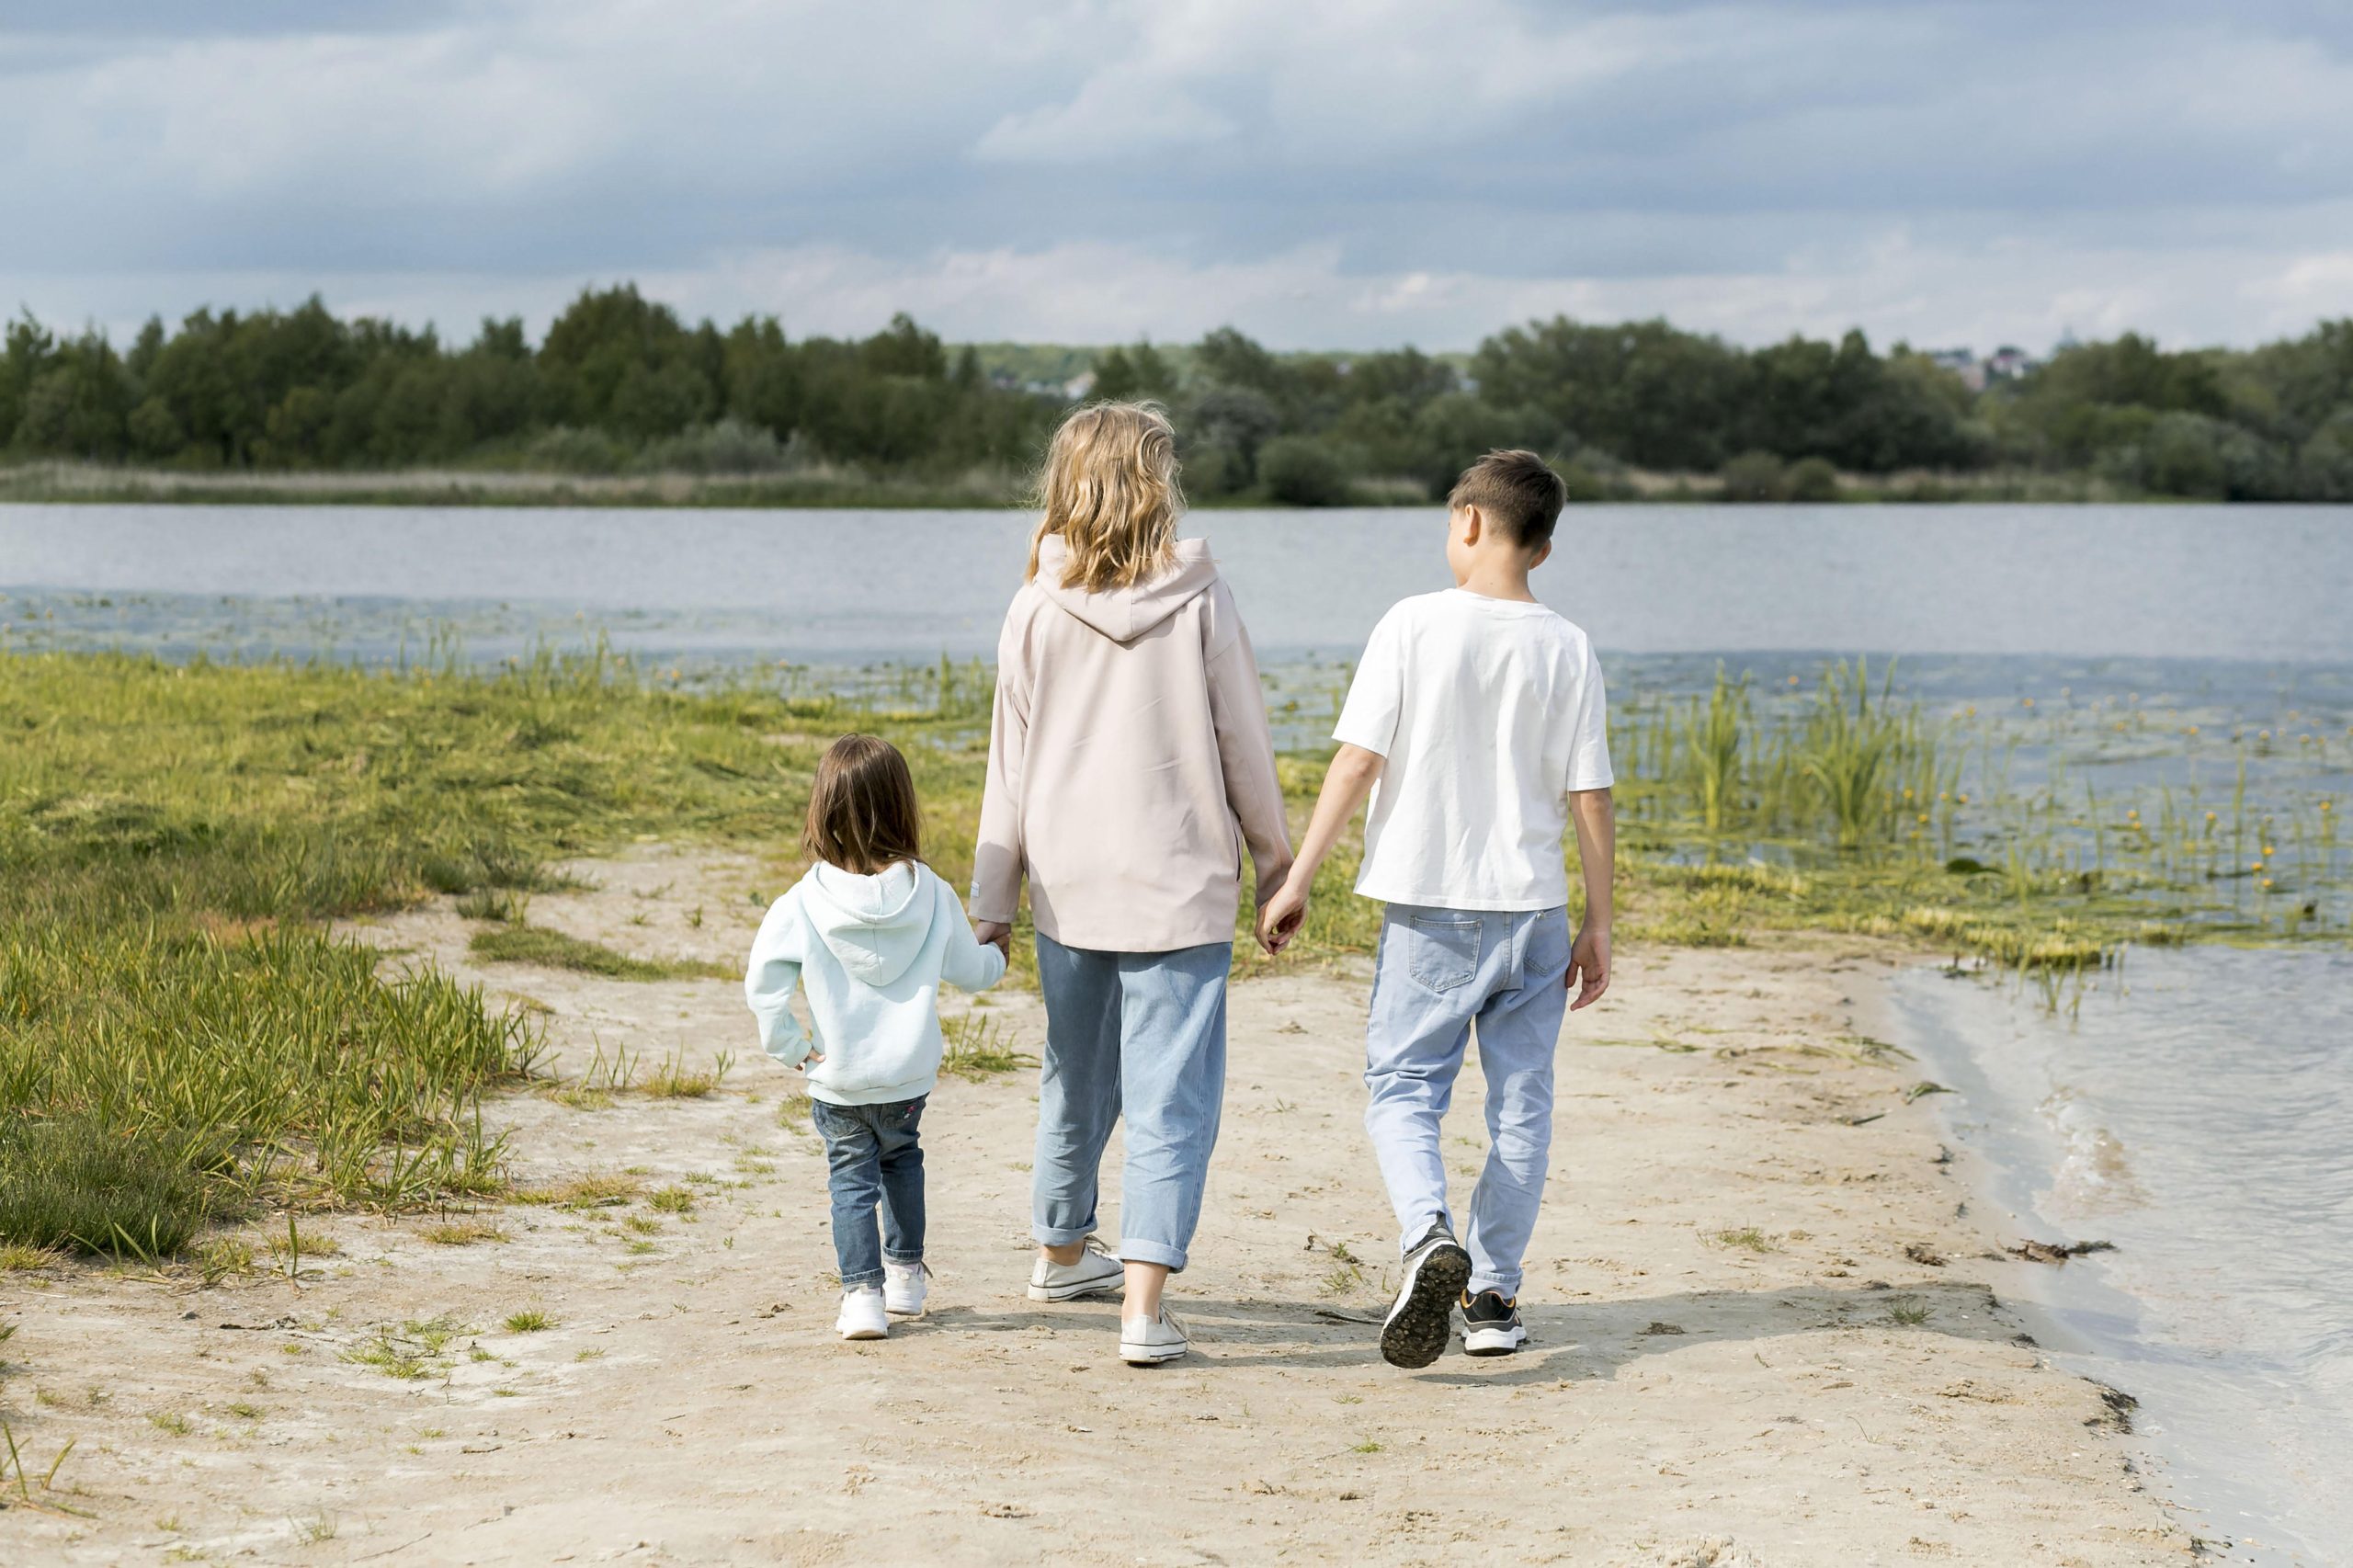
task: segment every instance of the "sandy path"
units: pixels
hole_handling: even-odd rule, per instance
[[[1026,1075],[943,1085],[927,1118],[934,1312],[880,1345],[835,1341],[822,1165],[814,1138],[778,1116],[790,1076],[749,1060],[703,1099],[624,1096],[602,1109],[533,1092],[498,1106],[524,1182],[632,1170],[646,1193],[676,1186],[693,1209],[502,1207],[506,1243],[432,1244],[429,1218],[318,1220],[344,1249],[303,1284],[250,1275],[208,1290],[76,1267],[0,1278],[12,1368],[0,1403],[36,1478],[70,1437],[59,1500],[91,1516],[0,1515],[0,1560],[12,1564],[207,1560],[284,1562],[1420,1562],[1459,1557],[1605,1564],[2143,1564],[2188,1562],[2190,1542],[2137,1483],[2097,1389],[2049,1368],[1981,1283],[1995,1275],[1924,1111],[1901,1096],[1916,1074],[1858,1059],[1849,1040],[1884,960],[1774,948],[1631,954],[1610,1001],[1574,1020],[1563,1051],[1553,1188],[1530,1256],[1527,1353],[1403,1374],[1380,1363],[1370,1330],[1393,1256],[1385,1206],[1358,1125],[1362,984],[1350,977],[1283,977],[1236,990],[1228,1113],[1194,1267],[1173,1290],[1198,1346],[1189,1361],[1145,1372],[1117,1362],[1112,1302],[1040,1307],[1022,1298],[1032,1094]],[[648,853],[597,869],[601,891],[538,900],[531,917],[635,951],[735,955],[756,917],[749,864]],[[483,979],[542,1002],[571,1072],[592,1049],[746,1056],[749,1023],[728,983],[621,983],[508,967]],[[372,937],[462,963],[464,925],[428,911],[370,929]],[[1466,1191],[1485,1143],[1470,1074],[1450,1125]],[[423,1375],[404,1380],[351,1358],[387,1333]],[[1010,994],[992,1010],[1034,1044],[1037,1002]],[[503,1320],[529,1308],[554,1326],[513,1334]]]

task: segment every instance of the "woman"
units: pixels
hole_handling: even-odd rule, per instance
[[[1291,860],[1262,694],[1249,640],[1204,542],[1175,539],[1181,508],[1172,426],[1152,404],[1100,403],[1074,413],[1055,434],[1040,486],[1043,505],[1026,577],[1004,625],[971,910],[980,939],[1006,946],[1027,875],[1048,1022],[1033,1179],[1033,1300],[1062,1301],[1124,1286],[1120,1355],[1133,1366],[1174,1360],[1189,1348],[1185,1332],[1161,1304],[1167,1274],[1185,1267],[1218,1128],[1224,1077],[1224,998],[1245,843],[1262,902],[1280,885]],[[1100,1157],[1116,1119],[1128,1122],[1118,1258],[1093,1245]]]

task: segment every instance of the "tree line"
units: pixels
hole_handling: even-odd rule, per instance
[[[1746,348],[1657,321],[1598,324],[1557,318],[1504,329],[1466,355],[1277,353],[1228,327],[1188,346],[1124,345],[1092,353],[1091,397],[1156,396],[1176,413],[1193,494],[1304,504],[1438,496],[1472,456],[1502,444],[1552,454],[1582,496],[1631,493],[1641,472],[1717,476],[1732,498],[1827,498],[1840,472],[1869,476],[2021,473],[2081,476],[2121,493],[2232,499],[2353,500],[2353,318],[2250,350],[2167,350],[2137,334],[2064,348],[2045,365],[1978,392],[1904,344],[1879,353],[1860,333]],[[315,297],[291,311],[199,311],[172,330],[152,319],[125,349],[97,331],[61,335],[25,314],[8,326],[0,364],[0,451],[16,460],[51,458],[207,471],[364,470],[439,465],[565,472],[755,473],[828,464],[879,479],[998,474],[1008,486],[1033,462],[1076,384],[1022,382],[901,315],[869,338],[790,337],[774,316],[692,324],[629,285],[583,291],[534,346],[519,319],[490,320],[463,346],[386,320],[338,318]]]

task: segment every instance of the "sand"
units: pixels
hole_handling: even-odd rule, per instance
[[[2192,1540],[2134,1477],[2131,1442],[2099,1388],[2052,1368],[1992,1292],[2001,1236],[1978,1228],[1907,1063],[1869,1048],[1873,996],[1900,954],[1825,942],[1625,953],[1614,992],[1563,1037],[1552,1188],[1529,1256],[1526,1352],[1398,1372],[1373,1347],[1395,1260],[1391,1221],[1360,1129],[1361,973],[1291,974],[1236,987],[1226,1119],[1192,1268],[1171,1286],[1196,1354],[1156,1370],[1117,1361],[1115,1303],[1025,1300],[1031,1074],[941,1085],[926,1118],[933,1309],[881,1344],[837,1342],[821,1153],[801,1121],[779,1116],[798,1079],[757,1057],[736,986],[724,981],[633,983],[465,960],[466,924],[440,907],[353,930],[544,1006],[556,1070],[575,1079],[595,1052],[738,1061],[705,1097],[515,1093],[491,1107],[522,1184],[631,1171],[647,1196],[597,1209],[503,1204],[456,1216],[314,1216],[305,1227],[341,1244],[295,1280],[260,1271],[204,1284],[76,1265],[0,1277],[0,1324],[14,1325],[0,1403],[40,1499],[79,1513],[14,1508],[0,1517],[0,1560],[11,1564],[197,1560],[299,1563],[1421,1562],[1461,1559],[1597,1564],[2150,1564],[2190,1562]],[[646,850],[589,869],[598,889],[535,900],[531,918],[638,953],[736,958],[775,880],[747,860]],[[1467,1072],[1448,1131],[1465,1196],[1485,1145],[1477,1075]],[[988,1009],[1020,1041],[1040,1038],[1036,997],[1007,993]],[[454,1218],[497,1226],[506,1240],[438,1245],[426,1233]],[[408,1379],[361,1359],[374,1346],[414,1360]],[[675,1187],[691,1211],[659,1209],[649,1195]],[[505,1320],[529,1310],[552,1325],[515,1333]],[[38,1480],[70,1438],[52,1492]]]

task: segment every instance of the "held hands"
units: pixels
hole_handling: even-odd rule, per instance
[[[1610,936],[1607,927],[1597,929],[1581,927],[1574,946],[1564,983],[1579,991],[1569,1010],[1579,1010],[1600,999],[1608,987],[1610,973]]]
[[[1308,903],[1308,890],[1313,876],[1302,876],[1295,871],[1259,908],[1255,933],[1262,949],[1270,956],[1279,954],[1290,944],[1302,925]]]
[[[973,922],[974,936],[983,945],[995,945],[1009,963],[1012,931],[1010,924],[985,920]]]

